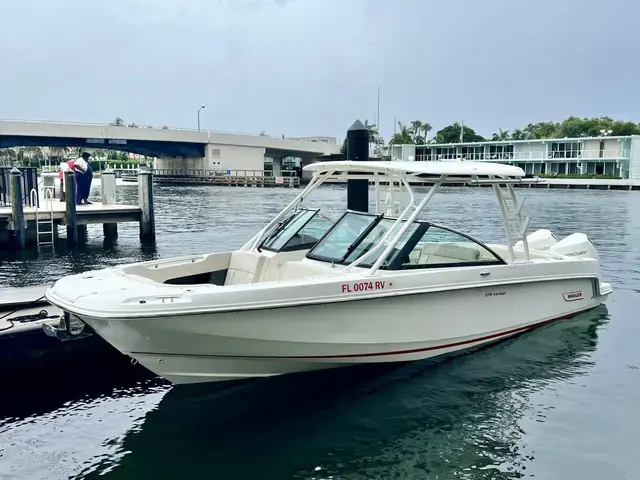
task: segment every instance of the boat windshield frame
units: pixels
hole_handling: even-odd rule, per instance
[[[409,234],[402,248],[392,250],[382,262],[378,268],[389,271],[412,270],[440,268],[450,268],[476,266],[507,265],[506,261],[492,249],[484,243],[470,235],[447,226],[428,221],[413,220],[409,228],[415,225],[415,230]],[[398,219],[381,214],[377,215],[369,213],[347,210],[334,224],[316,243],[305,256],[307,259],[348,267],[356,262],[370,251],[375,250],[375,245],[365,251],[355,259],[348,260],[352,254],[382,222],[389,221],[389,227],[383,235],[392,230]],[[423,264],[406,264],[400,260],[415,248],[423,237],[431,228],[442,230],[461,237],[478,246],[493,256],[496,260],[471,261]],[[323,242],[342,226],[343,222],[348,215],[371,218],[371,222],[356,236],[355,240],[344,249],[341,257],[331,257],[324,255],[319,255],[313,251],[321,247]],[[366,263],[360,263],[357,267],[370,269],[378,261],[379,256]]]
[[[530,262],[529,248],[526,234],[530,218],[521,214],[525,199],[518,201],[514,186],[541,182],[539,178],[525,179],[524,171],[517,167],[487,162],[463,161],[452,162],[436,161],[421,162],[359,161],[328,161],[315,163],[305,166],[302,170],[311,170],[313,175],[308,185],[274,218],[241,247],[240,251],[254,251],[265,236],[269,236],[273,228],[293,210],[298,209],[311,193],[328,180],[364,180],[374,184],[376,199],[376,214],[380,213],[380,193],[386,184],[387,197],[382,203],[386,210],[381,213],[398,218],[394,224],[372,249],[344,268],[346,272],[355,267],[382,248],[384,251],[366,274],[373,276],[383,262],[442,185],[448,184],[479,185],[492,186],[496,196],[506,238],[508,262]],[[431,186],[427,194],[418,201],[411,184],[427,184]],[[409,198],[403,208],[395,198],[396,187],[403,189]],[[515,256],[516,240],[522,240],[523,259]],[[474,239],[476,243],[486,246]]]
[[[306,227],[313,220],[321,217],[327,219],[320,212],[320,208],[300,208],[284,221],[277,226],[269,235],[265,237],[257,247],[258,252],[264,250],[275,253],[279,253],[309,249],[313,247],[318,241],[299,244],[293,246],[289,245],[290,241]],[[285,238],[287,240],[279,247],[275,247],[269,242],[278,238]],[[296,220],[309,213],[311,214],[299,225],[295,225]],[[333,228],[334,220],[326,219],[332,224],[329,229]],[[294,224],[295,228],[291,229]],[[283,237],[278,236],[283,234]]]

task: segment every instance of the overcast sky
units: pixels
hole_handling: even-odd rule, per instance
[[[511,129],[537,121],[562,119],[570,115],[585,116],[607,115],[640,122],[639,67],[638,59],[640,3],[630,0],[89,0],[0,0],[0,118],[108,122],[120,115],[126,122],[196,128],[198,106],[206,105],[201,117],[203,129],[291,136],[328,135],[341,137],[355,118],[375,120],[377,87],[381,87],[380,124],[385,139],[393,132],[394,117],[405,122],[417,119],[430,123],[437,130],[459,119],[486,136],[500,128]]]

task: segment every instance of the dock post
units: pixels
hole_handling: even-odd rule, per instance
[[[116,178],[114,170],[107,170],[102,173],[101,178],[101,201],[103,205],[117,205],[116,188]],[[117,223],[103,223],[103,233],[105,238],[110,239],[118,238]]]
[[[18,168],[14,167],[10,172],[10,189],[12,212],[12,230],[14,231],[16,244],[21,248],[25,248],[26,244],[26,231],[24,217],[22,182],[22,174]]]
[[[151,243],[155,242],[155,223],[153,197],[153,176],[151,171],[145,170],[140,170],[138,176],[138,187],[139,205],[141,209],[140,228],[140,240],[144,243]]]
[[[76,210],[76,197],[77,193],[76,189],[75,174],[73,171],[66,171],[64,174],[66,211],[65,218],[67,237],[67,244],[72,245],[76,243],[78,239],[78,230]]]
[[[347,159],[354,161],[369,161],[369,130],[360,120],[356,120],[347,132]],[[369,208],[369,201],[368,196],[369,184],[369,180],[347,180],[347,208],[351,210],[363,212],[368,212]]]

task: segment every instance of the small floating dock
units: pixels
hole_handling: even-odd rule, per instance
[[[44,186],[25,191],[29,184],[25,182],[25,177],[32,177],[15,168],[10,171],[9,177],[10,193],[0,205],[0,244],[20,248],[31,246],[54,245],[59,239],[58,227],[66,227],[66,244],[71,245],[76,243],[88,224],[102,224],[105,238],[117,238],[117,227],[118,223],[137,222],[140,226],[140,239],[142,243],[153,243],[155,239],[155,222],[153,198],[153,175],[151,171],[139,171],[138,176],[138,187],[139,201],[138,205],[128,205],[118,204],[116,193],[116,176],[114,171],[101,172],[101,201],[86,205],[76,205],[75,192],[75,178],[72,172],[66,172],[65,178],[68,194],[64,202],[57,198],[53,180],[46,177]]]
[[[49,285],[38,285],[29,287],[15,288],[0,288],[0,345],[7,347],[7,342],[19,337],[23,338],[35,334],[44,336],[43,325],[58,326],[62,311],[48,303],[43,297]],[[7,356],[8,349],[2,347],[3,357]]]
[[[111,365],[111,358],[121,362],[124,357],[98,336],[89,331],[63,337],[55,333],[61,328],[66,328],[66,323],[63,319],[63,312],[50,304],[43,297],[50,284],[11,288],[0,288],[0,367],[4,380],[23,382],[26,377],[39,381],[56,371],[68,371],[69,366],[73,371],[77,363],[99,365],[104,364],[106,358]],[[68,367],[60,368],[59,362],[64,362]]]

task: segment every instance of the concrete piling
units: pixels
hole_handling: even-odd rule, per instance
[[[12,222],[11,229],[13,230],[15,243],[19,248],[25,248],[26,244],[26,228],[24,216],[23,199],[24,197],[22,187],[22,175],[19,169],[14,167],[10,172],[10,193],[12,212]]]
[[[145,170],[140,170],[138,176],[138,194],[139,198],[138,202],[141,210],[140,225],[140,239],[142,243],[151,243],[155,242],[155,223],[153,197],[153,175],[151,171]]]
[[[114,170],[107,170],[102,173],[101,178],[101,203],[105,206],[113,206],[117,205],[116,186],[116,176]],[[118,227],[117,223],[103,223],[103,231],[105,239],[113,239],[118,237]]]

